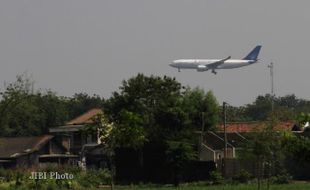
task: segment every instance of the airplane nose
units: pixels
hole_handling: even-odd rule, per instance
[[[177,61],[175,59],[173,62],[169,64],[171,67],[176,67],[177,65]]]

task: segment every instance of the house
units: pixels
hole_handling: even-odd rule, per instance
[[[199,154],[199,159],[202,161],[211,161],[216,162],[217,160],[221,160],[224,156],[225,140],[222,138],[217,134],[213,132],[205,132],[203,135],[203,140],[201,143]],[[235,157],[235,147],[231,144],[228,141],[227,144],[227,157],[231,158]]]
[[[241,149],[243,144],[248,142],[246,138],[244,134],[262,130],[266,126],[259,122],[233,122],[226,124],[227,148],[227,158],[236,158]],[[217,127],[219,132],[205,132],[203,136],[203,143],[201,144],[200,159],[202,160],[215,161],[223,158],[224,152],[224,144],[225,146],[224,139],[224,125],[222,124]],[[282,122],[275,126],[275,131],[292,131],[294,124],[294,122]]]
[[[225,138],[224,133],[222,132],[214,132],[208,131],[210,132],[204,132],[203,135],[203,142],[200,143],[199,159],[202,161],[211,161],[216,162],[221,159],[224,158]],[[226,133],[227,141],[227,153],[226,157],[229,158],[236,158],[244,143],[247,143],[247,139],[242,135],[239,133],[231,132],[233,133]],[[201,132],[196,132],[199,133],[201,136]]]
[[[93,123],[92,118],[99,114],[103,114],[102,110],[100,109],[91,109],[85,113],[67,122],[64,126],[60,126],[52,128],[49,129],[50,134],[54,135],[69,151],[70,152],[76,154],[80,154],[82,149],[84,145],[96,145],[100,144],[97,134],[91,134],[93,135],[85,134],[81,131],[85,125]]]
[[[44,136],[28,137],[12,137],[0,138],[0,166],[5,168],[26,167],[34,167],[47,164],[47,163],[62,164],[72,164],[77,163],[78,156],[68,153],[65,147],[58,143],[52,135],[42,135]]]
[[[100,139],[97,133],[91,134],[85,134],[82,130],[85,126],[93,123],[93,118],[98,115],[103,114],[102,109],[91,109],[85,113],[67,122],[64,126],[55,127],[49,129],[50,134],[54,135],[57,140],[64,146],[65,146],[70,153],[74,154],[79,155],[80,159],[79,163],[82,167],[95,168],[103,167],[107,166],[106,147],[100,143]]]

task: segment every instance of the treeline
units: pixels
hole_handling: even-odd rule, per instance
[[[235,122],[258,121],[263,121],[267,120],[272,116],[276,117],[280,121],[297,121],[301,117],[302,113],[310,113],[310,101],[308,100],[297,98],[294,94],[288,95],[281,97],[274,97],[269,94],[263,95],[265,96],[259,95],[253,103],[238,107],[228,106],[227,111],[227,120],[231,122]],[[272,109],[272,101],[273,103],[273,112]]]
[[[169,77],[158,77],[152,76],[148,77],[138,73],[138,75],[126,81],[124,81],[118,92],[113,92],[112,97],[106,100],[98,95],[89,95],[85,93],[78,93],[70,97],[59,96],[54,92],[50,90],[36,90],[32,87],[34,82],[25,75],[18,76],[16,81],[8,84],[0,93],[0,136],[21,136],[40,135],[48,132],[48,128],[62,125],[67,121],[87,111],[92,108],[102,108],[111,121],[122,121],[124,111],[135,113],[139,117],[151,138],[158,138],[162,135],[172,134],[170,136],[177,135],[171,131],[179,132],[201,126],[202,111],[207,119],[205,127],[209,128],[215,125],[219,120],[219,106],[214,96],[211,91],[207,93],[198,88],[192,89],[184,87],[174,79]]]
[[[16,81],[5,85],[5,87],[0,93],[0,136],[26,136],[46,134],[48,132],[48,128],[63,125],[67,121],[94,107],[102,107],[105,100],[97,95],[89,96],[87,93],[78,93],[70,97],[65,97],[59,96],[54,92],[50,90],[34,90],[33,85],[33,81],[25,75],[17,76]]]
[[[204,117],[205,130],[210,129],[221,121],[221,105],[219,104],[211,91],[205,93],[202,89],[185,87],[173,78],[169,77],[146,76],[139,74],[123,82],[117,91],[113,92],[111,97],[106,100],[98,95],[89,95],[85,93],[77,93],[70,97],[59,96],[54,92],[50,90],[37,90],[33,88],[33,81],[25,75],[17,76],[16,81],[8,84],[0,91],[0,136],[20,136],[39,135],[47,132],[48,128],[62,125],[67,121],[87,111],[92,108],[102,108],[109,117],[111,121],[120,121],[125,110],[136,114],[142,122],[150,138],[160,138],[165,135],[173,136],[182,132],[187,133],[186,130],[201,130],[202,122]],[[282,97],[273,97],[268,94],[264,96],[258,96],[253,103],[243,106],[238,107],[228,106],[227,111],[227,122],[242,121],[263,121],[272,115],[276,116],[280,121],[297,120],[302,112],[306,113],[310,112],[310,101],[297,98],[294,94]],[[271,103],[272,99],[274,103],[274,111],[271,113]]]

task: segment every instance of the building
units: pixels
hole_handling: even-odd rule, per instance
[[[68,148],[69,152],[76,154],[80,154],[82,149],[84,145],[96,145],[100,144],[99,139],[97,134],[91,134],[93,135],[86,134],[81,131],[85,125],[93,123],[92,118],[99,114],[103,113],[101,109],[91,109],[85,113],[67,122],[64,126],[60,126],[52,128],[49,129],[50,134],[54,135],[64,146]]]
[[[100,141],[97,133],[91,134],[87,134],[82,131],[85,125],[93,123],[93,118],[99,114],[103,113],[101,109],[93,109],[67,122],[64,126],[55,127],[48,129],[51,134],[33,137],[20,137],[0,138],[0,167],[8,168],[21,167],[32,167],[43,166],[47,164],[55,164],[60,165],[65,164],[86,166],[92,168],[107,167],[107,148]]]
[[[26,167],[31,167],[42,166],[46,164],[73,164],[77,163],[78,157],[77,155],[70,154],[67,149],[56,141],[53,135],[44,135],[43,136],[31,137],[16,137],[0,138],[0,166],[5,168]]]
[[[97,133],[89,134],[84,133],[83,129],[85,126],[93,123],[93,118],[103,113],[101,109],[91,109],[85,113],[69,121],[63,126],[54,127],[49,129],[50,134],[54,135],[57,140],[64,146],[65,146],[71,154],[79,155],[80,159],[80,163],[82,167],[88,167],[95,168],[104,167],[107,165],[106,148],[105,146],[101,144],[100,139]]]
[[[203,140],[200,145],[199,158],[202,161],[210,161],[217,162],[215,161],[220,160],[224,157],[224,153],[225,143],[223,138],[222,138],[217,134],[213,132],[205,132],[203,135]],[[227,157],[233,158],[234,156],[235,158],[235,147],[229,143],[227,141]]]

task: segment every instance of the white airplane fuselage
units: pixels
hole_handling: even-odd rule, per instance
[[[208,68],[208,64],[220,61],[220,59],[177,59],[179,60],[174,60],[173,63],[170,64],[170,66],[180,69],[195,69],[198,71],[206,71],[210,69],[212,70],[212,68]],[[224,61],[224,63],[216,67],[216,69],[230,69],[237,68],[249,65],[258,62],[255,60],[244,60],[234,59],[231,59]]]
[[[212,73],[216,74],[216,70],[221,69],[232,69],[250,65],[255,63],[259,60],[257,58],[259,54],[261,47],[260,45],[257,45],[247,56],[242,59],[231,59],[231,55],[226,58],[222,59],[182,59],[174,60],[170,65],[170,66],[178,69],[179,72],[182,69],[195,69],[200,72],[211,70],[213,72]]]

